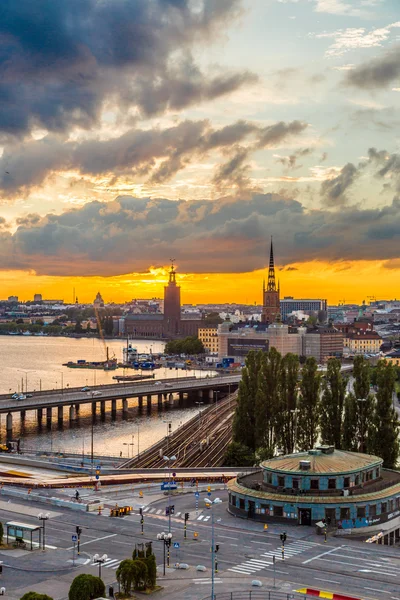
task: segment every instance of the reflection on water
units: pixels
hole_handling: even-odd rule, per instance
[[[103,343],[97,339],[75,339],[8,336],[0,336],[0,354],[2,362],[2,368],[0,380],[0,393],[11,393],[26,388],[27,382],[29,391],[44,389],[60,389],[62,380],[64,388],[107,383],[114,383],[113,375],[123,373],[122,369],[111,372],[96,370],[70,369],[61,365],[66,362],[84,359],[89,361],[104,360],[105,352]],[[164,405],[162,411],[158,411],[156,396],[154,396],[151,414],[147,412],[145,402],[142,413],[138,412],[137,399],[130,399],[128,403],[128,420],[122,420],[122,410],[119,401],[116,421],[111,421],[111,402],[106,402],[106,422],[101,422],[99,413],[93,428],[94,452],[98,454],[119,456],[121,451],[125,457],[137,453],[138,431],[139,424],[139,448],[141,452],[167,434],[167,420],[172,423],[172,432],[196,413],[196,407],[179,408],[176,401],[174,408],[168,408]],[[21,437],[22,448],[29,448],[37,450],[49,450],[89,454],[91,449],[91,404],[80,406],[79,417],[75,423],[70,424],[68,407],[64,408],[63,429],[57,427],[57,409],[53,409],[53,419],[51,432],[46,428],[46,412],[43,413],[42,429],[38,429],[36,411],[27,411],[24,425],[20,422],[18,413],[13,415],[13,438]],[[207,373],[162,368],[155,371],[155,378],[176,378],[195,375],[204,377]],[[133,341],[140,353],[162,352],[164,342],[142,341]],[[106,341],[110,353],[122,361],[123,340]],[[5,415],[1,415],[1,438],[5,439]],[[126,373],[135,373],[136,371],[129,369]]]

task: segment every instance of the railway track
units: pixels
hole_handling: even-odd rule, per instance
[[[206,408],[180,428],[173,434],[162,439],[137,457],[122,464],[119,469],[134,468],[162,468],[166,465],[163,455],[176,456],[177,460],[173,462],[175,467],[218,466],[222,460],[227,447],[231,440],[232,425],[234,410],[236,403],[237,391],[213,405]]]

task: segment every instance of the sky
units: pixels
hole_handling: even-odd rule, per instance
[[[261,303],[262,280],[268,265],[270,239],[272,235],[282,296],[327,298],[330,303],[399,297],[400,263],[400,7],[398,0],[69,0],[63,3],[52,0],[2,0],[0,11],[0,241],[1,299],[13,294],[26,301],[38,293],[72,303],[75,293],[81,302],[91,302],[99,289],[107,303],[162,296],[170,258],[175,258],[184,302],[232,302]]]

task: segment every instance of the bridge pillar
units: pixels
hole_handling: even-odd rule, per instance
[[[115,421],[116,419],[117,401],[116,399],[112,399],[111,404],[111,417],[112,421]]]
[[[143,408],[143,396],[139,396],[138,398],[138,402],[139,410],[141,411]]]
[[[76,418],[76,410],[75,405],[71,405],[69,408],[69,418],[70,422],[73,422]]]
[[[214,390],[210,389],[208,393],[209,397],[209,404],[212,404],[214,397]]]
[[[75,407],[77,417],[79,414],[80,408],[80,404],[76,404]]]
[[[163,394],[158,394],[157,398],[158,410],[162,410]]]
[[[43,410],[42,408],[38,408],[37,411],[37,417],[39,429],[42,426]]]
[[[47,428],[51,429],[52,423],[52,407],[47,407],[46,410],[46,420]]]
[[[100,403],[100,410],[101,420],[104,421],[105,421],[106,415],[106,402],[105,400],[101,400]]]
[[[92,417],[95,421],[96,417],[96,413],[97,405],[96,401],[92,401],[91,406]]]
[[[147,412],[151,412],[152,404],[152,397],[151,395],[147,395]]]
[[[61,428],[63,427],[63,407],[64,406],[60,405],[58,407],[58,427]]]
[[[13,417],[11,412],[10,411],[7,415],[6,420],[6,436],[7,440],[11,440],[13,436]]]
[[[179,392],[179,407],[182,407],[184,403],[184,394],[183,392]]]
[[[122,398],[122,416],[125,421],[128,417],[128,401],[125,397],[123,400]]]
[[[199,392],[197,392],[199,400],[201,400],[203,397],[203,390],[201,389],[199,390],[197,391]]]
[[[26,410],[22,410],[20,411],[20,415],[21,425],[23,426],[25,423],[26,414]]]
[[[168,401],[170,406],[173,406],[174,402],[173,394],[171,392],[168,397]]]

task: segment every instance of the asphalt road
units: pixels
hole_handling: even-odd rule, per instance
[[[224,502],[214,507],[214,520],[215,542],[219,544],[216,592],[224,592],[239,589],[250,589],[252,579],[259,579],[267,586],[271,585],[274,572],[272,556],[276,557],[275,572],[278,588],[290,591],[305,587],[350,594],[358,598],[380,600],[384,598],[391,600],[400,599],[400,561],[398,549],[356,542],[348,539],[332,538],[326,543],[309,528],[288,527],[284,562],[281,557],[280,526],[274,524],[264,533],[261,525],[234,518],[226,512],[226,492],[212,492],[212,498],[219,496]],[[163,544],[157,540],[157,533],[168,531],[168,517],[164,516],[168,499],[164,498],[144,508],[144,536],[140,532],[140,517],[138,513],[122,518],[110,518],[106,510],[101,516],[61,509],[51,509],[56,513],[46,523],[46,551],[2,553],[1,558],[5,564],[0,584],[5,586],[13,599],[12,590],[25,590],[36,585],[37,590],[44,589],[50,577],[54,589],[60,584],[60,590],[53,592],[53,598],[64,598],[62,583],[69,582],[80,572],[97,573],[98,569],[90,563],[94,554],[107,554],[108,558],[102,569],[103,579],[108,583],[115,581],[115,572],[120,561],[130,556],[135,543],[152,541],[159,566],[163,561]],[[197,515],[194,494],[170,499],[175,508],[175,515],[171,520],[173,542],[179,542],[180,548],[171,550],[171,564],[176,561],[188,563],[191,568],[187,571],[168,572],[165,579],[161,576],[160,580],[165,589],[162,598],[202,599],[210,592],[212,516],[210,510],[205,509],[204,496],[202,492]],[[32,524],[39,523],[34,511],[45,511],[47,507],[30,503],[24,507],[23,503],[11,504],[9,509],[3,505],[0,509],[0,519],[3,523],[12,519]],[[72,538],[77,524],[82,528],[80,561],[87,563],[73,569],[71,564],[73,549]],[[185,541],[183,514],[188,511],[190,515]],[[208,569],[205,573],[196,571],[196,566],[202,564]],[[198,532],[198,539],[194,539],[194,531]]]

